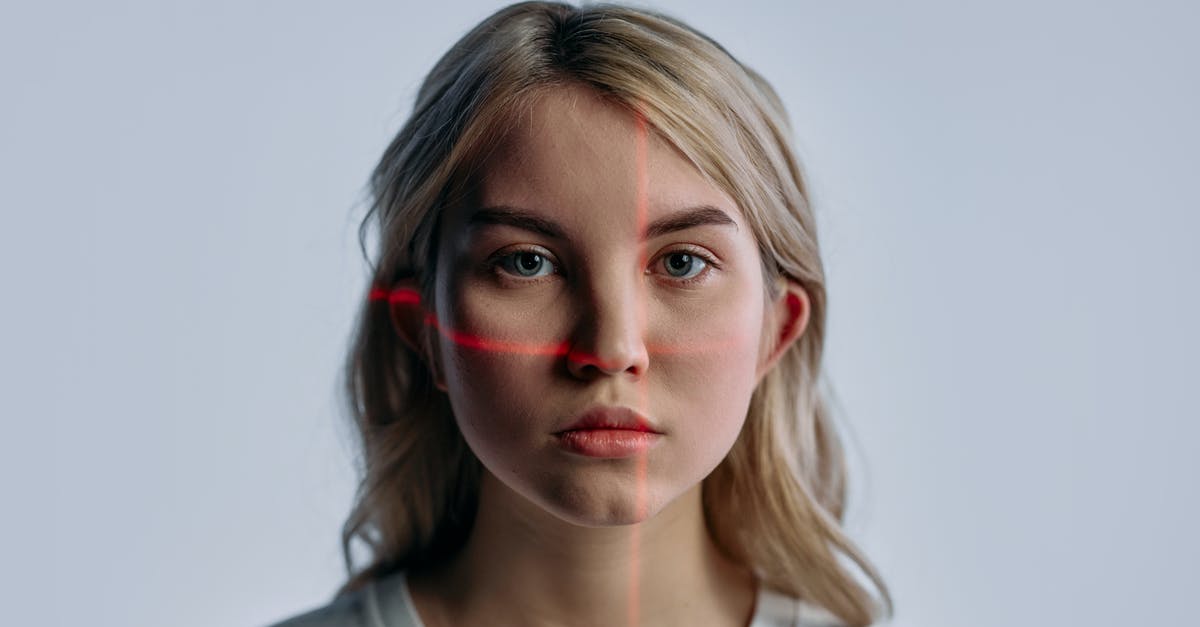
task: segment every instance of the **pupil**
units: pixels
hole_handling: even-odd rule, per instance
[[[668,264],[675,270],[679,270],[687,268],[690,265],[691,259],[690,255],[679,253],[671,257]],[[675,263],[675,260],[680,260],[680,263]]]
[[[519,257],[518,265],[524,270],[533,271],[537,269],[540,263],[540,255],[533,253],[522,253]]]

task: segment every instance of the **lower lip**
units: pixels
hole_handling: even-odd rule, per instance
[[[632,456],[646,452],[658,442],[661,434],[652,432],[616,429],[589,429],[568,431],[558,434],[562,446],[569,451],[590,457],[605,458],[619,458]]]

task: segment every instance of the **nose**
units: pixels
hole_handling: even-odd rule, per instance
[[[592,295],[586,305],[573,334],[567,356],[568,368],[575,377],[585,379],[606,375],[617,375],[627,372],[635,378],[641,377],[647,369],[649,359],[645,341],[645,296],[636,288],[626,286]]]

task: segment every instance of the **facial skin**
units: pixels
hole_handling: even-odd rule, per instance
[[[630,114],[581,87],[559,87],[545,93],[485,166],[475,201],[443,215],[436,290],[438,386],[448,394],[460,431],[485,468],[477,523],[463,555],[440,576],[412,580],[413,595],[428,622],[471,624],[471,614],[499,624],[514,595],[525,595],[523,607],[540,607],[538,615],[580,625],[578,616],[594,617],[596,624],[628,624],[630,602],[648,624],[744,624],[754,592],[746,571],[719,556],[703,528],[699,486],[738,439],[755,385],[806,326],[809,301],[800,286],[788,281],[783,297],[766,308],[760,258],[754,236],[733,199],[711,184],[679,153]],[[564,451],[554,433],[596,403],[630,407],[649,417],[663,435],[646,455],[617,459],[588,458]],[[562,239],[505,224],[473,224],[470,216],[483,207],[512,207],[560,225]],[[699,207],[717,209],[731,224],[706,224],[643,239],[640,230],[657,221]],[[502,562],[511,585],[490,601],[462,596],[490,565]],[[397,316],[410,338],[418,316],[408,312]],[[705,622],[686,622],[687,612],[707,612]]]
[[[639,131],[631,114],[596,100],[587,92],[551,92],[526,124],[515,129],[510,143],[486,168],[478,200],[479,207],[517,207],[560,224],[568,239],[561,241],[511,226],[491,224],[468,228],[468,206],[443,227],[441,267],[448,271],[438,285],[438,321],[463,335],[500,342],[513,348],[488,349],[444,340],[440,344],[446,386],[463,435],[484,466],[514,491],[566,521],[583,526],[621,525],[644,521],[710,473],[730,449],[741,428],[758,375],[764,319],[762,274],[756,244],[733,199],[709,184],[675,150],[651,134],[641,133],[646,146],[645,175],[638,173]],[[636,460],[588,460],[562,452],[554,433],[593,403],[631,406],[648,415],[666,436],[649,454],[643,478],[636,471]],[[736,223],[701,226],[652,239],[640,248],[638,207],[645,206],[647,223],[687,208],[706,205],[719,209]],[[569,342],[569,355],[529,354],[521,349],[551,348]],[[487,263],[502,254],[514,255],[498,268]],[[644,181],[645,205],[639,204],[639,180]],[[694,277],[700,282],[686,286],[681,279]]]

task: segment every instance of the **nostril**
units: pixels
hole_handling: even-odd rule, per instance
[[[588,351],[574,349],[567,352],[568,367],[575,376],[587,376],[590,371],[593,377],[597,373],[602,373],[615,375],[626,372],[639,376],[645,371],[647,364],[647,359],[644,351],[632,350],[611,352],[601,355]]]
[[[609,300],[598,303],[593,303],[578,320],[574,330],[567,342],[568,366],[574,375],[580,377],[594,375],[598,372],[614,375],[627,372],[640,376],[647,367],[648,358],[645,340],[645,325],[640,316],[633,315],[629,307],[624,306],[628,301],[617,302]]]

